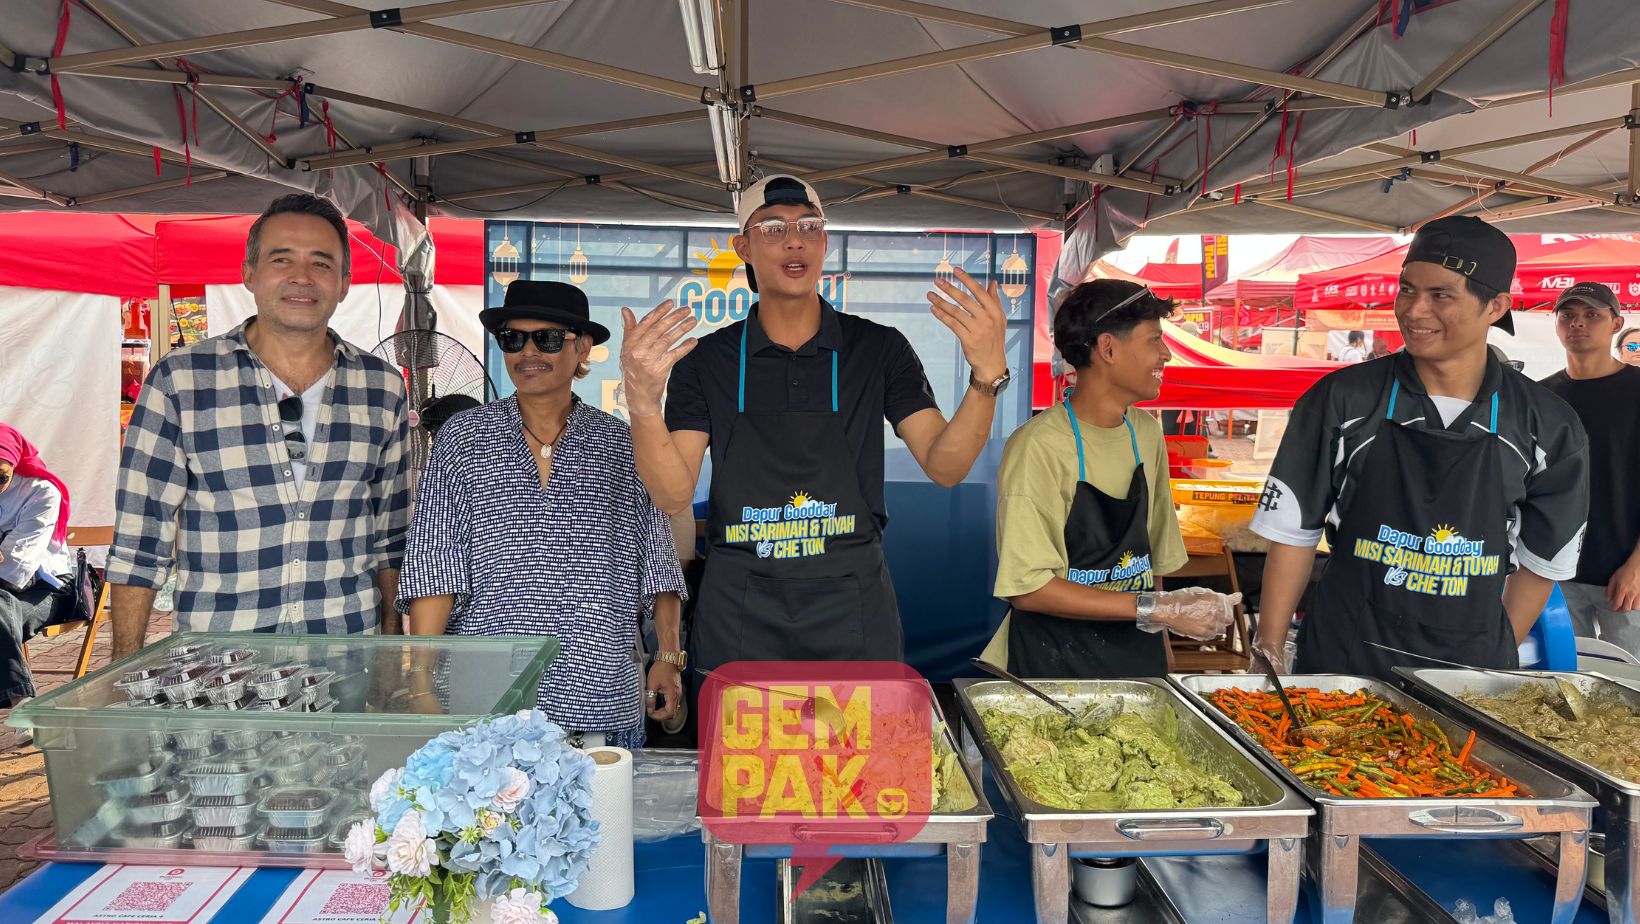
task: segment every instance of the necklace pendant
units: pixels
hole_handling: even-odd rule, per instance
[[[552,446],[549,444],[545,444],[541,447],[540,456],[542,460],[550,460],[552,455]]]

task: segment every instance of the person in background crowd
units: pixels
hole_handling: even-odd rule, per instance
[[[178,631],[246,631],[321,634],[398,632],[393,603],[409,518],[405,452],[408,435],[406,388],[398,368],[343,340],[326,326],[349,285],[350,250],[347,225],[333,204],[312,195],[294,194],[275,200],[250,228],[242,282],[254,295],[258,313],[232,331],[172,352],[153,366],[133,412],[121,457],[115,529],[106,575],[112,587],[115,659],[141,647],[155,593],[177,567],[175,626]]]
[[[747,317],[698,340],[682,340],[697,323],[690,308],[665,301],[640,322],[625,308],[621,363],[639,473],[662,510],[681,511],[691,503],[708,446],[713,460],[707,555],[693,622],[694,666],[708,671],[735,660],[903,660],[903,638],[897,604],[883,552],[885,418],[930,480],[949,488],[965,478],[990,436],[998,394],[1012,381],[1005,349],[1006,321],[995,280],[987,288],[958,269],[960,285],[936,279],[941,294],[929,293],[932,314],[954,333],[971,370],[964,396],[950,421],[940,412],[916,353],[900,331],[832,308],[817,292],[828,244],[821,200],[810,185],[793,176],[773,175],[741,193],[734,247],[745,262],[750,286],[759,297]],[[825,534],[795,539],[797,529],[811,523]]]
[[[21,646],[47,625],[66,620],[73,614],[72,573],[74,569],[65,544],[71,502],[65,484],[46,468],[33,446],[13,427],[0,423],[0,708],[7,708],[35,695],[33,682]]]
[[[1365,345],[1365,334],[1361,331],[1349,331],[1347,338],[1347,346],[1338,360],[1349,365],[1366,361],[1370,355]]]
[[[1346,367],[1324,377],[1298,400],[1250,528],[1272,541],[1264,574],[1257,648],[1279,660],[1295,608],[1312,575],[1314,549],[1325,532],[1332,554],[1298,636],[1297,673],[1353,673],[1393,680],[1393,666],[1427,667],[1430,662],[1385,650],[1378,645],[1485,668],[1512,669],[1518,665],[1518,646],[1537,619],[1556,581],[1574,577],[1588,509],[1588,442],[1577,416],[1557,395],[1504,364],[1488,349],[1487,331],[1493,325],[1513,334],[1510,288],[1515,266],[1515,248],[1503,232],[1476,218],[1452,216],[1422,225],[1408,248],[1394,308],[1406,348],[1388,358]]]
[[[1371,356],[1372,359],[1378,359],[1392,354],[1387,339],[1374,335]]]
[[[1630,327],[1622,331],[1616,338],[1616,355],[1623,363],[1631,365],[1640,365],[1640,327]]]
[[[509,284],[503,306],[479,313],[504,355],[515,396],[458,414],[440,429],[421,481],[399,588],[398,606],[408,617],[409,635],[519,635],[556,637],[562,646],[539,688],[537,704],[552,720],[574,733],[603,735],[605,743],[635,750],[645,744],[643,685],[633,653],[642,619],[653,612],[660,648],[647,688],[663,695],[650,711],[659,720],[671,719],[682,698],[680,610],[686,588],[667,516],[652,503],[634,465],[630,430],[618,419],[583,402],[572,391],[573,383],[590,372],[590,350],[610,337],[608,329],[590,320],[588,299],[579,288],[562,282],[517,280]],[[431,670],[411,673],[411,696],[424,700],[436,695]],[[412,709],[440,712],[435,702],[412,701]]]
[[[1158,397],[1163,366],[1172,358],[1159,323],[1173,312],[1174,304],[1129,281],[1097,280],[1079,284],[1062,303],[1054,318],[1054,345],[1077,374],[1077,386],[1061,408],[1050,408],[1018,428],[1006,443],[998,478],[997,541],[999,565],[993,593],[1011,603],[1012,610],[982,657],[1023,677],[1100,679],[1158,675],[1168,670],[1163,628],[1200,640],[1218,637],[1231,620],[1239,595],[1224,596],[1196,586],[1157,594],[1154,576],[1177,570],[1188,561],[1169,489],[1166,445],[1158,421],[1132,404]]]
[[[1640,656],[1640,477],[1640,369],[1613,358],[1611,341],[1623,322],[1617,296],[1604,284],[1583,282],[1564,290],[1555,305],[1556,333],[1566,352],[1567,368],[1542,380],[1543,384],[1569,404],[1582,421],[1589,440],[1589,517],[1575,576],[1559,583],[1578,636],[1599,637]]]

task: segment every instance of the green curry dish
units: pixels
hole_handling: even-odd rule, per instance
[[[1170,705],[1164,707],[1154,727],[1134,711],[1122,713],[1100,736],[1072,726],[1066,716],[1058,713],[1029,715],[995,709],[983,710],[981,718],[1006,767],[1026,796],[1041,804],[1060,809],[1096,811],[1150,810],[1244,805],[1244,796],[1229,782],[1194,765],[1177,745],[1178,717]]]
[[[931,801],[932,811],[937,814],[961,812],[975,807],[979,802],[969,783],[961,762],[961,757],[946,744],[946,724],[940,722],[935,724],[932,767],[933,777]]]

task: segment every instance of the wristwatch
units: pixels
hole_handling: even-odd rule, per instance
[[[688,656],[686,652],[682,651],[657,651],[655,655],[656,660],[674,665],[681,672],[686,669]]]
[[[1011,381],[1011,370],[1005,369],[1002,375],[990,383],[982,383],[976,379],[971,371],[969,384],[971,388],[983,395],[994,398],[1007,388]]]
[[[1141,622],[1149,619],[1152,614],[1156,604],[1156,595],[1149,593],[1141,593],[1136,595],[1136,618]]]

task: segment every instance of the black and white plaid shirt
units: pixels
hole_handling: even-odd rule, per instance
[[[329,333],[336,348],[301,489],[297,488],[280,425],[273,376],[246,343],[246,322],[227,334],[171,352],[150,372],[131,418],[122,452],[115,531],[106,571],[109,582],[158,588],[177,567],[176,628],[180,631],[250,631],[322,634],[373,632],[378,624],[377,570],[400,568],[410,515],[406,458],[408,425],[405,383],[396,368]]]

